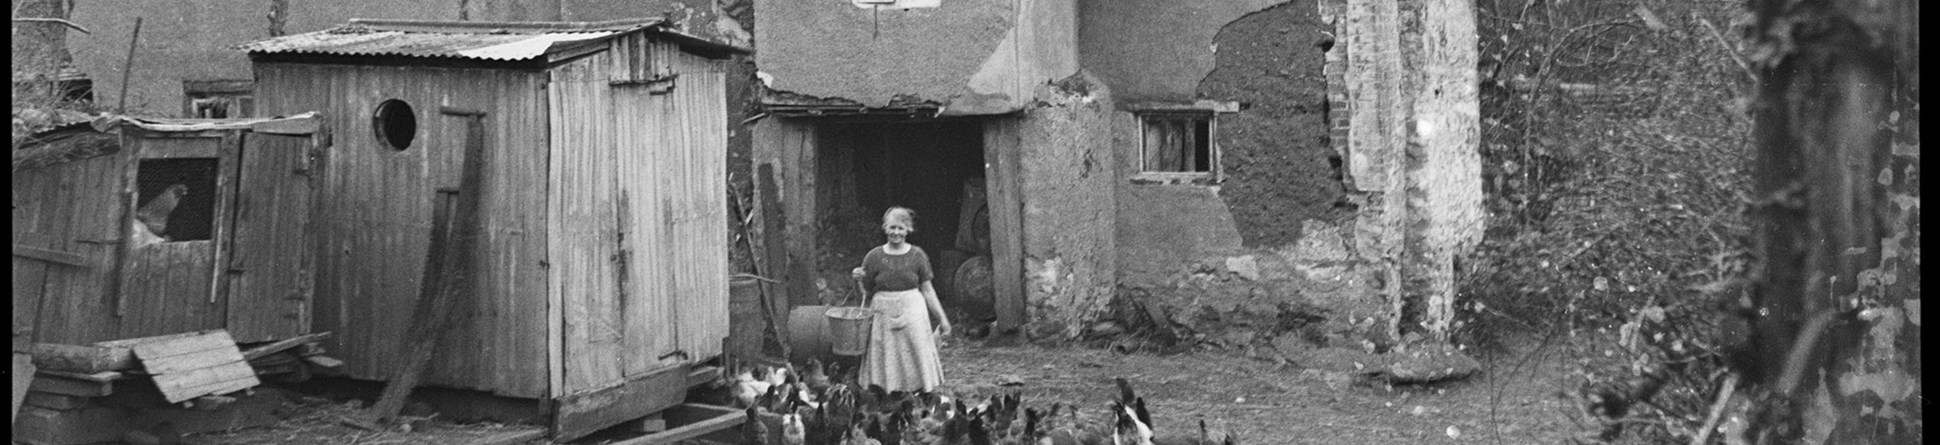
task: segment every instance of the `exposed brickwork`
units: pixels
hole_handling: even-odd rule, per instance
[[[1319,5],[1323,19],[1331,22],[1339,44],[1325,56],[1331,144],[1346,155],[1349,187],[1364,201],[1352,232],[1357,252],[1363,262],[1378,269],[1383,282],[1377,287],[1392,304],[1391,335],[1420,331],[1435,334],[1445,330],[1453,307],[1453,262],[1480,232],[1479,165],[1475,160],[1476,126],[1474,79],[1474,18],[1469,0],[1402,1],[1394,0],[1328,0]]]

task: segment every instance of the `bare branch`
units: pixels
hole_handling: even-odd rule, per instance
[[[36,18],[30,17],[28,18],[12,18],[13,22],[55,23],[64,25],[86,34],[92,34],[89,30],[77,24],[65,19],[55,18]]]

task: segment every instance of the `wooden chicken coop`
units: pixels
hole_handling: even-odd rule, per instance
[[[290,338],[310,333],[315,245],[311,224],[320,157],[329,146],[329,132],[314,113],[282,118],[199,120],[105,117],[55,128],[16,148],[13,178],[13,318],[16,327],[31,327],[34,342],[75,344],[212,329],[227,329],[238,343]]]
[[[269,113],[314,109],[344,118],[325,174],[317,224],[321,241],[315,328],[339,332],[326,347],[345,360],[353,379],[386,380],[399,357],[424,267],[436,193],[459,184],[462,157],[473,144],[482,144],[482,177],[475,193],[481,193],[469,289],[422,382],[430,386],[485,392],[503,399],[536,400],[561,441],[679,404],[701,364],[720,355],[728,329],[725,58],[744,50],[686,35],[655,20],[555,23],[355,20],[333,29],[245,44],[255,70],[257,106]]]

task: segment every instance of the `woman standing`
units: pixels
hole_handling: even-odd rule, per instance
[[[872,298],[869,304],[874,313],[869,347],[862,363],[859,382],[864,385],[875,384],[892,391],[930,391],[942,383],[942,374],[936,338],[950,333],[951,327],[931,283],[934,276],[928,257],[922,249],[907,243],[906,237],[914,231],[913,210],[893,206],[884,213],[882,226],[888,242],[866,253],[862,266],[852,272]]]

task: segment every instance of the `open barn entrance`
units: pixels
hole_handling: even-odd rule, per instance
[[[880,226],[881,214],[892,205],[910,208],[916,212],[916,231],[908,239],[929,254],[936,278],[933,282],[945,307],[955,318],[986,319],[992,316],[988,210],[985,196],[983,122],[975,120],[946,120],[829,122],[817,125],[818,171],[822,220],[817,225],[820,255],[817,287],[825,301],[839,304],[860,294],[848,275],[868,250],[885,242]]]

